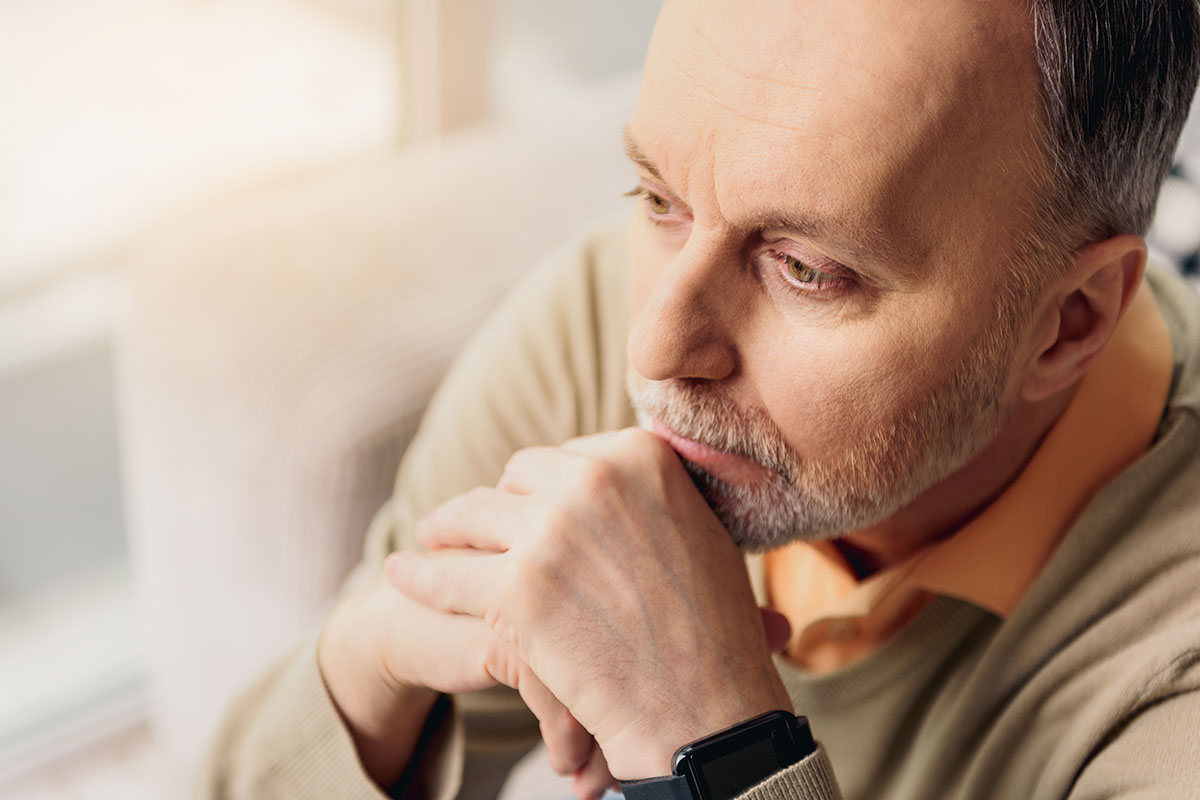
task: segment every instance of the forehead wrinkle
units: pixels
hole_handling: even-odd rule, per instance
[[[733,60],[726,56],[718,45],[704,30],[694,17],[686,9],[681,9],[677,12],[686,20],[700,40],[712,51],[713,55],[719,63],[730,71],[746,79],[768,82],[780,86],[792,89],[802,89],[812,91],[819,91],[818,87],[809,84],[786,80],[763,73],[746,70],[735,64]]]
[[[695,18],[683,7],[676,11],[691,27],[696,36],[711,52],[714,59],[729,72],[749,83],[767,83],[787,89],[804,91],[823,99],[827,91],[814,84],[781,78],[759,71],[753,71],[740,66],[726,54]],[[747,120],[795,131],[809,132],[799,125],[788,125],[763,118],[754,117],[726,103],[716,91],[708,87],[703,79],[687,68],[679,58],[667,56],[678,72],[689,79],[719,107]],[[871,68],[860,60],[834,53],[826,53],[821,56],[825,62],[837,63],[870,76],[878,87],[897,82],[901,76],[881,72]],[[866,102],[850,95],[839,95],[837,102],[857,106],[872,113],[876,110]],[[783,102],[774,103],[778,110],[785,110],[792,104]],[[810,111],[804,114],[805,121],[813,115]]]
[[[710,86],[711,78],[707,80],[686,67],[682,61],[674,57],[668,58],[679,75],[690,81],[694,88],[698,89],[714,105],[745,121],[765,125],[792,132],[806,132],[805,123],[812,117],[812,111],[800,111],[787,102],[766,103],[760,102],[756,104],[765,111],[787,112],[790,108],[797,121],[794,125],[753,113],[730,104],[724,97],[724,93]],[[735,71],[736,75],[744,81],[753,82],[756,78]],[[819,94],[819,90],[812,87],[799,87],[813,92]]]

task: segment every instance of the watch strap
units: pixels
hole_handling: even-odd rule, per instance
[[[673,775],[639,780],[621,781],[620,786],[626,800],[696,800],[686,775],[679,776]]]

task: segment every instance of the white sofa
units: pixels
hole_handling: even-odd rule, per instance
[[[118,397],[127,517],[144,618],[155,731],[179,772],[190,770],[236,687],[294,642],[316,629],[345,574],[358,559],[361,537],[372,514],[388,494],[400,458],[425,404],[449,361],[496,301],[538,257],[590,223],[629,207],[620,196],[635,180],[621,153],[621,130],[637,94],[635,76],[581,94],[536,120],[483,128],[386,156],[367,157],[237,198],[223,207],[172,222],[141,242],[131,277],[131,302],[117,339]]]

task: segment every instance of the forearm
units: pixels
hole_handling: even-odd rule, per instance
[[[327,690],[354,743],[363,770],[375,784],[385,790],[395,784],[409,766],[430,713],[439,695],[430,689],[387,684],[361,676],[364,664],[355,662],[356,649],[336,627],[330,623],[321,637],[317,650],[319,668]]]

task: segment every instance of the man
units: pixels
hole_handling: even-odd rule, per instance
[[[627,242],[603,234],[520,290],[457,366],[434,403],[369,537],[367,557],[319,640],[268,675],[230,715],[206,777],[211,797],[489,797],[541,731],[553,765],[587,798],[619,779],[630,797],[867,798],[1193,798],[1200,795],[1200,450],[1200,312],[1185,286],[1160,274],[1144,285],[1145,232],[1200,70],[1195,3],[912,0],[668,0],[655,31],[626,144],[640,181]]]

